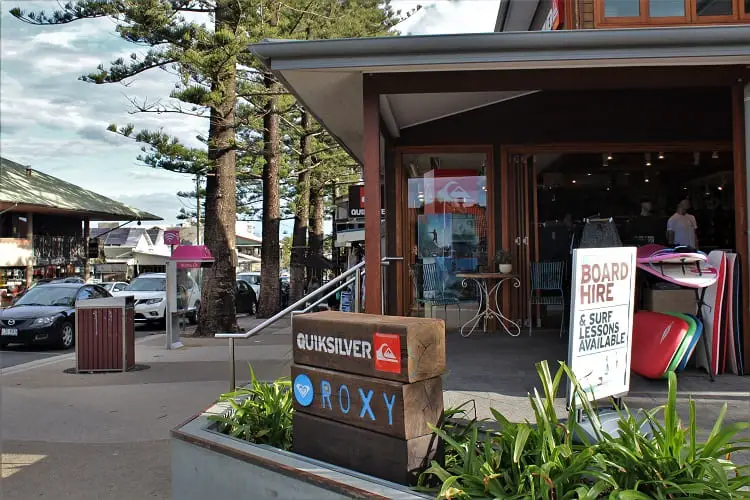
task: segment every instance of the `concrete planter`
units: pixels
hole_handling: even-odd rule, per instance
[[[422,500],[431,497],[412,491],[406,487],[292,453],[263,445],[256,445],[221,434],[216,429],[216,424],[208,420],[208,416],[223,413],[226,409],[226,404],[218,403],[200,415],[193,418],[171,431],[172,479],[172,498],[183,500],[204,500],[208,498],[237,498],[301,500],[368,499]]]

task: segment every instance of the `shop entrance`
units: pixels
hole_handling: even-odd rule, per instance
[[[562,289],[568,293],[572,249],[586,246],[643,245],[649,243],[668,245],[667,223],[681,201],[686,199],[697,223],[697,247],[706,253],[715,249],[735,250],[735,202],[732,152],[727,145],[697,145],[673,147],[663,145],[641,146],[634,148],[617,147],[581,148],[509,148],[504,155],[503,171],[508,185],[502,188],[504,218],[502,241],[513,255],[514,270],[521,279],[522,289],[513,290],[507,299],[514,316],[524,324],[557,328],[561,320],[567,328],[564,306],[529,305],[532,263],[561,263],[563,268]],[[590,230],[596,223],[597,231]],[[564,304],[570,303],[567,295]]]

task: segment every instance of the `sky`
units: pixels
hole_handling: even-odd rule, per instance
[[[105,130],[110,123],[121,125],[132,123],[136,129],[164,130],[190,145],[201,145],[196,136],[207,134],[207,119],[174,114],[133,114],[130,100],[150,102],[168,95],[175,82],[175,76],[159,70],[152,70],[122,84],[96,85],[79,81],[79,76],[96,70],[97,66],[131,54],[135,48],[115,34],[113,22],[107,19],[87,20],[59,26],[32,26],[16,20],[8,12],[13,6],[28,10],[55,10],[58,1],[0,0],[0,139],[0,154],[4,157],[164,218],[163,224],[175,224],[180,207],[192,208],[190,201],[178,199],[176,192],[193,190],[194,182],[190,176],[151,168],[137,161],[141,145]],[[492,31],[500,0],[392,0],[393,8],[408,11],[421,4],[423,8],[397,27],[402,34],[431,34]]]

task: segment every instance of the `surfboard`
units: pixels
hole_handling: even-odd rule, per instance
[[[687,264],[662,263],[638,263],[636,267],[646,272],[667,281],[684,287],[695,288],[704,288],[714,284],[718,276],[716,268],[708,263],[702,263],[698,262]]]
[[[705,254],[696,250],[685,247],[681,247],[671,248],[656,244],[648,244],[638,248],[637,253],[637,263],[655,263],[688,264],[698,262],[704,262],[708,259]]]
[[[735,291],[734,276],[734,270],[737,257],[737,253],[726,253],[727,260],[726,297],[725,317],[726,333],[723,339],[724,349],[724,356],[722,361],[721,372],[725,373],[729,372],[734,374],[738,374],[738,370],[735,346],[735,341],[734,328],[735,322],[734,318],[737,312],[737,307],[742,307],[734,302]]]
[[[745,361],[750,361],[744,359],[744,346],[742,308],[742,285],[741,260],[736,259],[734,267],[734,304],[737,304],[734,308],[735,312],[733,319],[734,323],[735,357],[737,361],[738,375],[744,375],[747,369],[745,365]]]
[[[665,378],[669,371],[676,372],[678,367],[688,350],[697,331],[697,324],[695,320],[692,316],[680,313],[670,313],[672,312],[666,314],[668,314],[683,320],[688,324],[688,329],[682,341],[676,350],[672,358],[664,375]]]
[[[701,313],[704,329],[703,333],[707,338],[710,352],[706,353],[702,343],[696,352],[697,366],[705,369],[713,375],[717,375],[719,366],[719,352],[722,329],[722,305],[724,293],[726,273],[726,256],[724,252],[716,250],[709,253],[707,264],[717,269],[717,276],[715,282],[706,288]]]
[[[640,311],[634,314],[633,323],[633,337],[631,370],[647,378],[656,379],[662,378],[669,367],[674,355],[684,339],[689,329],[688,323],[683,319],[667,314],[648,311]]]
[[[694,352],[697,345],[700,341],[703,334],[703,324],[697,316],[691,315],[687,315],[692,317],[696,324],[696,329],[692,338],[691,339],[686,352],[679,364],[676,370],[676,374],[682,372],[686,367]]]

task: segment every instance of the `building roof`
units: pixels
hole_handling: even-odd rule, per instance
[[[126,228],[121,228],[112,229],[104,228],[91,228],[90,233],[91,237],[102,239],[103,246],[109,246],[130,247],[134,248],[137,246],[140,239],[147,231],[145,228]],[[105,235],[100,238],[103,233]]]
[[[155,215],[139,210],[39,171],[24,166],[4,158],[0,158],[0,209],[7,207],[15,207],[20,211],[24,211],[88,217],[92,220],[141,220],[154,221],[163,219]]]
[[[363,160],[363,76],[410,72],[456,72],[488,70],[534,70],[584,68],[711,66],[750,64],[750,25],[719,26],[485,33],[304,41],[266,40],[250,48],[300,101],[357,160]],[[417,93],[391,93],[380,96],[380,113],[391,135],[398,138],[400,130],[476,108],[515,98],[542,89],[530,88],[483,92]]]

